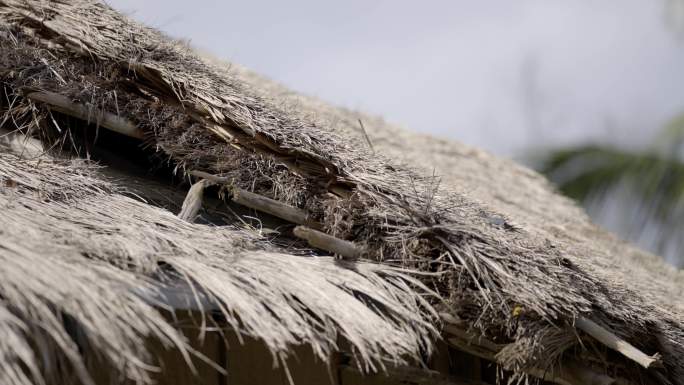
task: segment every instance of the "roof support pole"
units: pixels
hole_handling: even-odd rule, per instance
[[[310,246],[330,252],[339,255],[342,259],[351,260],[355,260],[362,256],[363,249],[352,242],[340,239],[322,232],[303,226],[296,226],[293,232],[295,236],[308,242]]]
[[[583,317],[578,317],[575,322],[575,326],[600,342],[607,347],[616,351],[647,369],[657,366],[662,365],[660,355],[657,353],[652,356],[646,354],[605,328],[588,319]]]
[[[125,118],[117,115],[94,107],[74,102],[65,96],[53,92],[43,91],[28,91],[24,94],[28,99],[48,105],[51,109],[87,122],[92,123],[110,130],[134,138],[141,139],[145,138],[142,132],[135,124]]]

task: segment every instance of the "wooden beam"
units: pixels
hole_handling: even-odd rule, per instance
[[[652,356],[646,354],[612,332],[587,318],[580,317],[575,320],[575,326],[603,344],[607,347],[616,351],[647,369],[654,367],[662,367],[661,355],[657,353]]]
[[[405,366],[388,366],[383,372],[370,374],[361,372],[353,366],[342,366],[342,373],[343,383],[349,382],[351,383],[396,384],[427,385],[488,385],[482,381],[456,378],[434,371],[417,367]]]
[[[324,250],[340,256],[344,259],[351,260],[357,260],[363,253],[363,249],[352,242],[340,239],[317,230],[302,226],[297,226],[293,232],[295,236],[308,242],[310,246]]]
[[[232,182],[230,178],[214,175],[206,172],[195,170],[189,170],[188,174],[198,178],[205,179],[213,183],[218,184],[231,184]]]
[[[109,112],[74,102],[62,95],[53,92],[43,91],[32,91],[25,94],[28,99],[46,104],[52,109],[62,113],[90,123],[94,123],[112,131],[131,137],[143,140],[144,136],[141,130],[131,122],[125,118]]]
[[[310,214],[304,210],[286,204],[279,201],[232,186],[232,181],[225,177],[216,176],[205,172],[192,170],[187,173],[191,175],[218,184],[229,185],[231,198],[232,201],[243,206],[269,214],[295,224],[302,225],[317,229],[321,229],[324,227],[319,223],[309,218]]]
[[[251,192],[232,186],[230,188],[232,201],[239,204],[274,216],[299,225],[292,232],[297,237],[307,241],[310,246],[330,252],[348,260],[356,260],[362,255],[363,249],[352,242],[340,239],[320,231],[324,227],[319,223],[311,220],[308,213],[303,210]],[[192,192],[195,187],[201,183],[206,182],[231,186],[232,182],[229,178],[213,175],[205,172],[193,170],[187,174],[203,179],[192,187],[183,205],[183,209],[179,215],[188,215],[185,211],[192,213],[190,209],[197,199]],[[188,210],[185,209],[187,201]]]
[[[309,218],[309,213],[300,209],[283,203],[279,201],[256,194],[239,188],[234,187],[231,189],[232,197],[232,201],[241,205],[269,214],[290,222],[301,225],[305,225],[318,228],[321,228],[322,226]]]

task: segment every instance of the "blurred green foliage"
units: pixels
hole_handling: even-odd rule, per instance
[[[593,216],[602,216],[602,210],[595,205],[607,206],[611,198],[620,203],[619,209],[626,215],[616,216],[628,226],[612,224],[617,231],[628,229],[622,235],[639,242],[642,236],[656,234],[656,238],[646,242],[645,246],[665,257],[668,253],[670,262],[684,269],[684,112],[673,119],[659,132],[648,146],[630,150],[611,145],[591,144],[559,149],[546,153],[537,164],[540,171],[556,184],[561,192],[585,205]],[[666,0],[665,14],[668,27],[676,37],[684,38],[684,0]],[[624,200],[623,192],[627,192],[628,200]]]
[[[673,215],[682,214],[684,205],[684,163],[683,159],[684,141],[684,113],[674,119],[661,130],[649,146],[636,150],[628,150],[609,145],[586,145],[552,151],[543,157],[539,170],[553,181],[563,193],[581,202],[585,202],[595,196],[600,196],[604,199],[610,199],[610,192],[619,187],[629,189],[630,193],[639,200],[638,204],[650,207],[650,214],[658,221],[669,226],[676,225],[681,229],[684,224],[684,218],[673,218]],[[626,211],[634,208],[625,206]]]

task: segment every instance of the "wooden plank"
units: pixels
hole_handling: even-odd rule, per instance
[[[662,358],[659,353],[650,356],[641,351],[625,340],[619,337],[609,330],[601,326],[589,319],[584,317],[578,317],[575,322],[575,326],[605,345],[605,346],[618,352],[647,369],[654,367],[663,367]]]
[[[209,364],[196,357],[192,357],[192,363],[196,370],[196,374],[191,371],[187,363],[179,352],[175,350],[167,350],[154,341],[150,341],[149,345],[153,355],[159,358],[162,372],[153,374],[152,378],[157,385],[186,385],[190,384],[205,385],[221,385],[222,374]],[[218,358],[220,357],[223,340],[220,334],[216,331],[208,331],[204,333],[204,339],[201,338],[200,322],[201,316],[197,313],[179,310],[176,314],[177,320],[176,324],[187,338],[191,347],[203,355],[220,365]]]
[[[248,337],[242,337],[242,344],[234,333],[227,336],[229,346],[226,356],[227,361],[225,365],[228,371],[227,380],[227,385],[290,385],[288,374],[280,361],[276,362],[263,343]],[[327,364],[316,358],[311,348],[307,346],[297,346],[291,351],[290,356],[286,361],[287,369],[295,385],[334,385],[334,373],[329,373]]]
[[[175,349],[167,349],[157,340],[150,338],[144,342],[153,361],[147,363],[160,367],[160,372],[148,372],[153,383],[159,385],[186,385],[190,384],[203,385],[225,385],[224,377],[216,367],[195,356],[191,358],[192,364],[196,370],[194,374],[180,352]],[[217,331],[208,331],[204,334],[204,338],[200,338],[200,316],[198,312],[177,311],[174,321],[169,315],[169,320],[179,327],[187,338],[190,346],[196,351],[215,362],[220,362],[223,339]],[[134,381],[123,381],[111,367],[101,356],[90,350],[90,347],[85,344],[81,347],[88,363],[88,369],[91,374],[96,385],[112,385],[116,384],[129,385],[134,385]],[[48,383],[48,385],[81,385],[77,378],[66,384]]]

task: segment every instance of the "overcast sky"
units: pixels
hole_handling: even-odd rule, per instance
[[[508,156],[519,156],[527,147],[600,139],[617,140],[626,144],[641,144],[671,117],[684,109],[684,43],[666,28],[663,3],[657,0],[529,0],[373,1],[367,0],[319,1],[108,0],[111,5],[137,19],[221,57],[249,67],[296,90],[341,105],[376,114],[410,129],[453,138]]]

